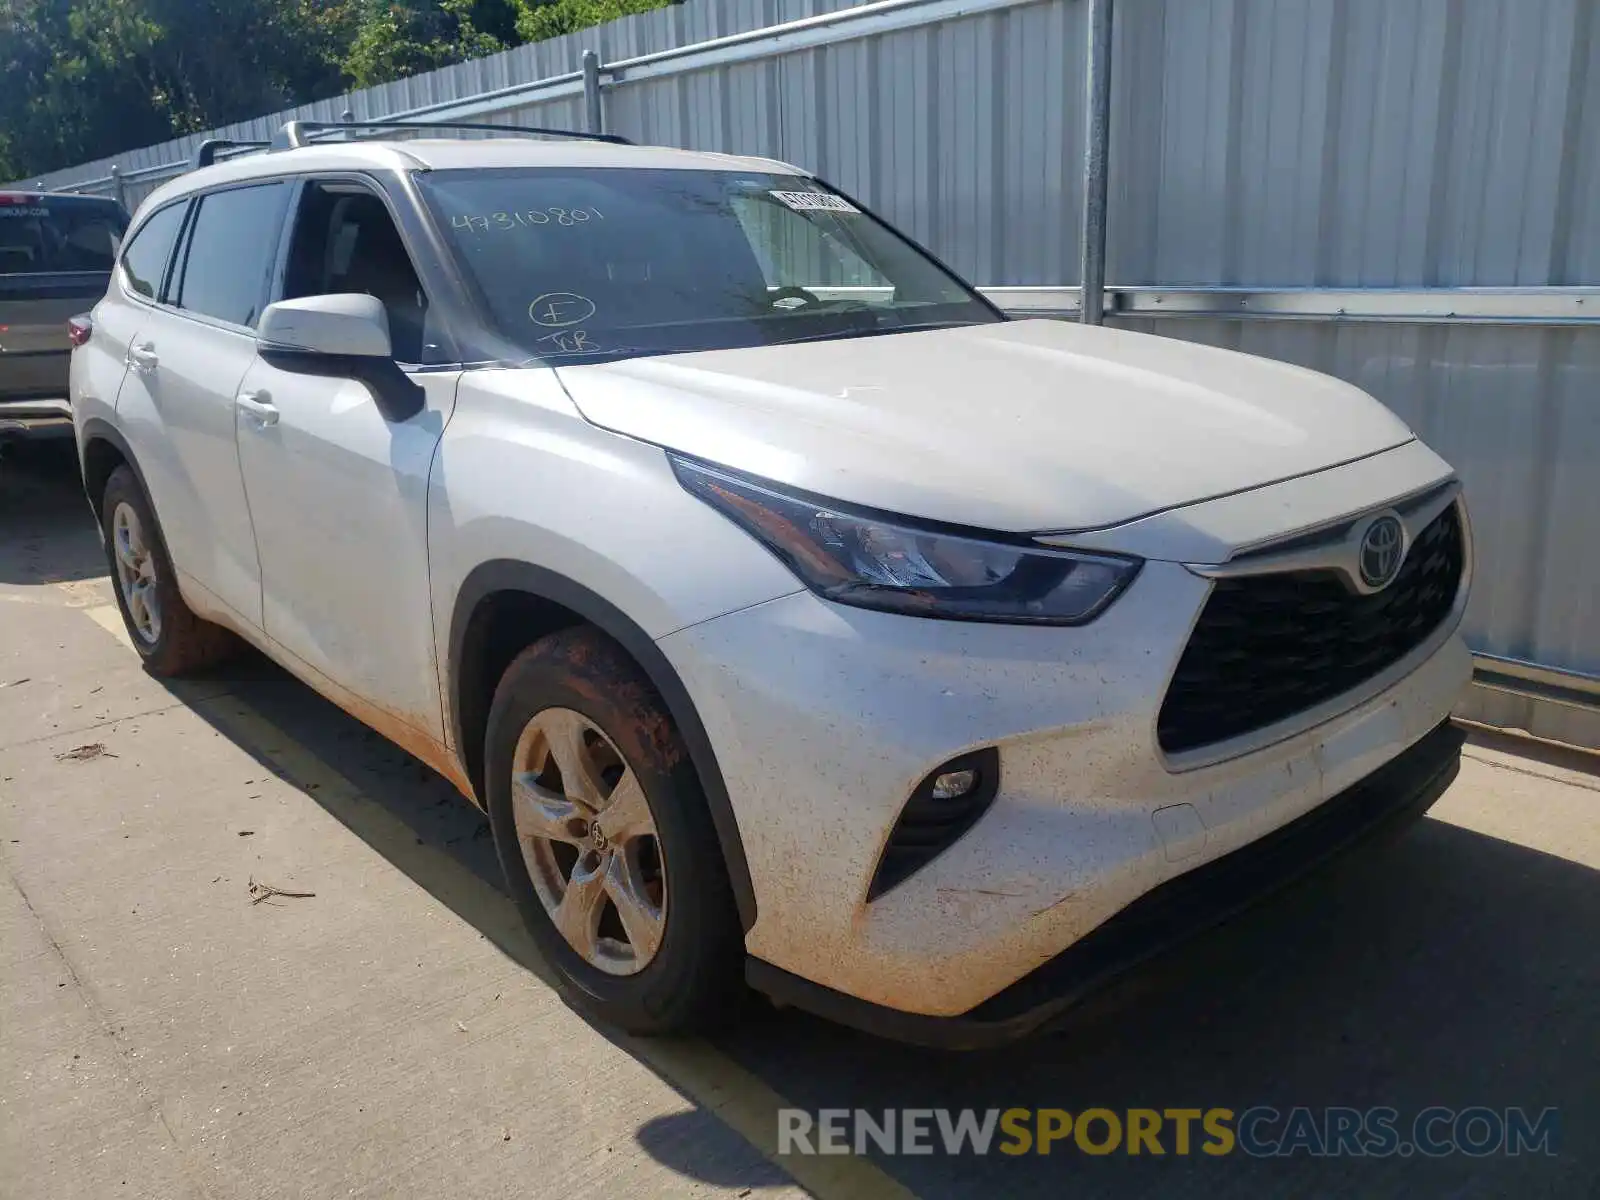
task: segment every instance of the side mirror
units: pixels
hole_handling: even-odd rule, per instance
[[[283,301],[267,306],[258,325],[258,342],[262,349],[294,351],[311,354],[369,358],[392,358],[392,349],[387,313],[382,301],[367,294],[331,294]]]
[[[291,373],[360,380],[368,387],[381,414],[392,423],[408,420],[424,410],[426,397],[423,390],[394,361],[386,308],[380,300],[367,294],[333,294],[282,301],[266,307],[257,327],[257,352],[265,363]]]

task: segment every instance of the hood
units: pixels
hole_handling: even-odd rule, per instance
[[[1090,529],[1328,468],[1411,441],[1411,432],[1385,408],[1352,385],[1284,363],[1156,336],[1042,319],[920,332],[703,352],[556,369],[585,418],[602,427],[773,481],[859,506],[996,531],[1021,532]]]

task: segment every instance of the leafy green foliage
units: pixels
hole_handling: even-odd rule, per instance
[[[410,75],[664,5],[675,0],[0,0],[0,69],[7,85],[0,92],[0,180],[23,177]]]
[[[569,33],[637,13],[665,7],[676,0],[516,0],[519,13],[515,28],[524,42],[534,42]]]
[[[516,21],[519,13],[510,0],[346,0],[345,8],[351,11],[353,36],[340,64],[353,86],[364,87],[499,51],[517,43]]]

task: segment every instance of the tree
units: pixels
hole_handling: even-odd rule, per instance
[[[68,19],[72,38],[81,49],[90,77],[121,80],[144,95],[173,131],[189,132],[287,107],[302,98],[338,92],[343,83],[330,39],[340,30],[318,20],[317,3],[307,0],[74,0]]]
[[[0,0],[0,67],[7,85],[0,92],[0,179],[16,179],[265,114],[358,87],[381,83],[666,4],[675,0]]]
[[[0,65],[8,84],[0,93],[0,177],[31,174],[278,109],[307,98],[342,90],[343,78],[336,56],[335,27],[319,23],[322,6],[315,0],[5,0],[0,13]]]
[[[569,33],[640,12],[666,7],[682,0],[516,0],[518,11],[516,30],[524,42],[534,42]]]
[[[351,14],[352,39],[340,64],[354,87],[365,87],[502,50],[517,43],[517,10],[510,0],[347,0],[345,7]]]

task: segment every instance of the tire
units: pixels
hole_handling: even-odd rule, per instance
[[[494,842],[512,895],[565,1000],[582,1014],[636,1035],[673,1034],[702,1030],[733,1018],[743,999],[743,934],[710,812],[684,743],[651,682],[620,646],[592,627],[578,627],[548,636],[520,653],[501,678],[490,709],[485,745],[488,806]],[[590,930],[573,941],[557,926],[555,897],[595,896],[596,879],[603,892],[595,919],[569,919],[568,926]],[[554,760],[572,753],[579,744],[598,801],[587,808],[574,799],[585,787],[568,782]],[[644,826],[627,815],[639,812],[640,792],[652,826],[649,835],[629,835]],[[559,829],[572,843],[523,835],[528,828]],[[625,897],[635,924],[624,926],[621,903]],[[612,815],[614,846],[599,825]],[[562,737],[567,730],[581,730],[576,743]],[[588,955],[575,948],[586,940],[594,944]],[[581,833],[591,809],[598,818]],[[513,804],[514,775],[521,801]],[[630,772],[639,790],[625,786]]]
[[[112,472],[103,493],[100,513],[103,541],[116,596],[131,641],[150,673],[163,677],[179,676],[207,668],[235,655],[242,646],[234,634],[195,615],[183,600],[158,521],[135,475],[123,465]]]

